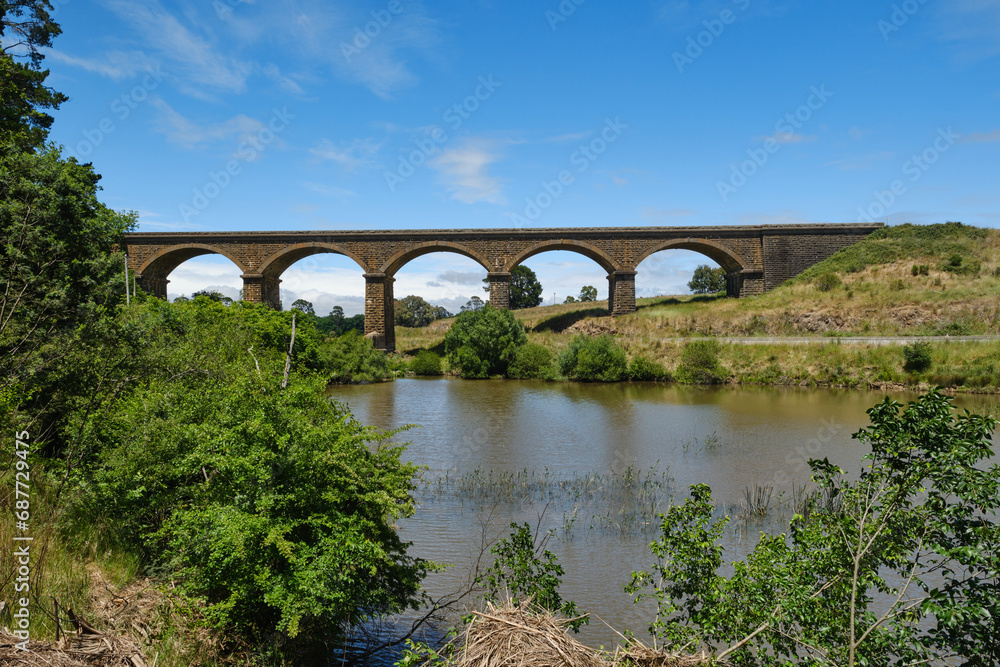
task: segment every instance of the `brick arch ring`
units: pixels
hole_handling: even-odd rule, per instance
[[[467,246],[459,243],[444,241],[430,241],[415,244],[410,247],[396,253],[382,265],[376,272],[391,277],[410,261],[424,255],[436,252],[450,252],[463,255],[475,261],[488,271],[493,271],[492,265],[489,261]]]
[[[510,270],[535,255],[549,251],[569,251],[581,254],[593,260],[609,273],[613,273],[623,268],[601,249],[593,245],[583,242],[570,239],[562,239],[541,242],[522,251],[512,258],[506,269]]]
[[[192,243],[172,246],[163,249],[155,253],[138,268],[138,275],[145,277],[155,277],[165,279],[181,264],[190,259],[208,254],[216,254],[226,257],[243,273],[247,273],[247,267],[234,256],[212,245]]]
[[[271,279],[278,278],[293,264],[306,257],[321,253],[337,254],[345,256],[357,263],[361,269],[366,270],[366,264],[355,254],[336,244],[324,242],[305,242],[292,245],[285,248],[265,259],[258,270],[259,273]]]
[[[646,259],[653,254],[666,250],[675,249],[689,250],[698,252],[719,264],[728,273],[733,273],[745,270],[752,266],[741,256],[730,248],[720,243],[706,239],[693,238],[676,239],[655,245],[640,255],[636,263],[637,268]]]

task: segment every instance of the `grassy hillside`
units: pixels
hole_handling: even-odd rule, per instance
[[[675,369],[685,337],[700,336],[830,336],[830,346],[724,345],[720,357],[737,382],[810,383],[853,385],[891,383],[986,387],[1000,387],[1000,345],[990,344],[937,345],[932,370],[922,375],[903,372],[900,349],[837,345],[837,336],[957,335],[1000,334],[1000,232],[951,223],[924,226],[904,225],[886,228],[804,272],[801,276],[760,297],[730,300],[722,296],[667,296],[640,300],[635,314],[614,318],[607,316],[607,302],[556,305],[516,311],[516,316],[526,324],[531,342],[541,343],[558,353],[579,333],[616,335],[631,356],[642,354]],[[423,348],[443,353],[443,338],[452,321],[444,320],[422,329],[396,328],[399,352],[410,355]]]

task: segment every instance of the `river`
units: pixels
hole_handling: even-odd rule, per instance
[[[443,573],[431,575],[425,585],[433,596],[460,590],[486,542],[508,534],[511,520],[553,531],[548,544],[566,570],[560,594],[595,616],[578,638],[589,645],[610,647],[618,638],[615,630],[632,629],[641,639],[653,616],[648,606],[636,606],[623,589],[633,570],[649,568],[654,561],[647,545],[654,537],[652,517],[673,499],[683,500],[690,484],[708,483],[722,512],[737,516],[749,514],[747,493],[770,493],[770,511],[762,518],[736,520],[728,526],[724,542],[726,560],[742,559],[761,531],[780,531],[801,486],[809,483],[809,458],[826,458],[852,472],[859,471],[866,449],[851,435],[868,423],[865,411],[886,396],[881,392],[831,389],[731,387],[712,388],[646,384],[593,384],[443,379],[409,379],[383,384],[332,387],[329,395],[348,405],[359,422],[386,429],[417,425],[395,439],[409,444],[405,457],[426,468],[417,495],[419,510],[399,526],[414,555],[452,565]],[[959,396],[955,403],[976,412],[998,412],[998,396]],[[917,394],[894,396],[905,403]]]

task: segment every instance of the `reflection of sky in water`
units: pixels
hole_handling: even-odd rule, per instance
[[[443,593],[461,586],[484,541],[506,535],[511,520],[557,530],[550,546],[566,569],[562,594],[619,629],[629,628],[642,635],[651,617],[648,609],[636,608],[622,590],[633,570],[647,568],[653,563],[647,547],[652,535],[613,529],[627,520],[634,507],[559,495],[522,502],[484,503],[456,498],[454,481],[472,470],[520,472],[557,481],[634,467],[642,474],[651,469],[669,472],[677,499],[686,497],[689,484],[708,483],[721,506],[740,505],[747,487],[770,486],[787,501],[794,487],[809,482],[808,458],[825,458],[856,474],[860,467],[864,448],[850,436],[868,423],[865,411],[885,397],[881,392],[787,388],[696,388],[675,386],[442,380],[405,380],[387,384],[333,388],[331,394],[349,405],[360,422],[388,429],[411,423],[420,426],[397,437],[411,442],[405,457],[428,468],[417,514],[401,524],[404,537],[414,542],[414,554],[454,565],[447,572],[430,576],[426,587],[433,593]],[[787,525],[778,517],[760,524],[732,522],[723,541],[726,561],[740,559],[755,545],[760,531],[783,531]],[[997,412],[998,396],[959,396],[955,403],[976,412]],[[596,620],[580,636],[591,645],[615,643],[615,633]],[[576,510],[571,531],[564,530]],[[897,396],[902,403],[916,395]],[[448,484],[434,481],[447,475]]]

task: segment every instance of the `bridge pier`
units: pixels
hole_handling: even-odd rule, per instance
[[[636,301],[635,278],[637,271],[632,270],[615,271],[608,275],[609,287],[609,313],[614,316],[632,313],[636,312]]]
[[[280,310],[282,306],[280,299],[280,279],[268,277],[261,274],[243,274],[243,293],[242,300],[251,303],[262,303],[275,310]]]
[[[148,276],[144,274],[136,276],[138,283],[147,294],[166,300],[168,295],[167,290],[167,286],[169,282],[166,278],[153,276]]]
[[[490,291],[489,302],[493,308],[506,310],[510,308],[510,282],[511,274],[508,272],[490,272],[488,275]]]
[[[365,335],[372,338],[376,348],[388,352],[395,351],[394,299],[393,286],[395,279],[385,274],[369,274],[364,275],[366,282],[365,319]]]

